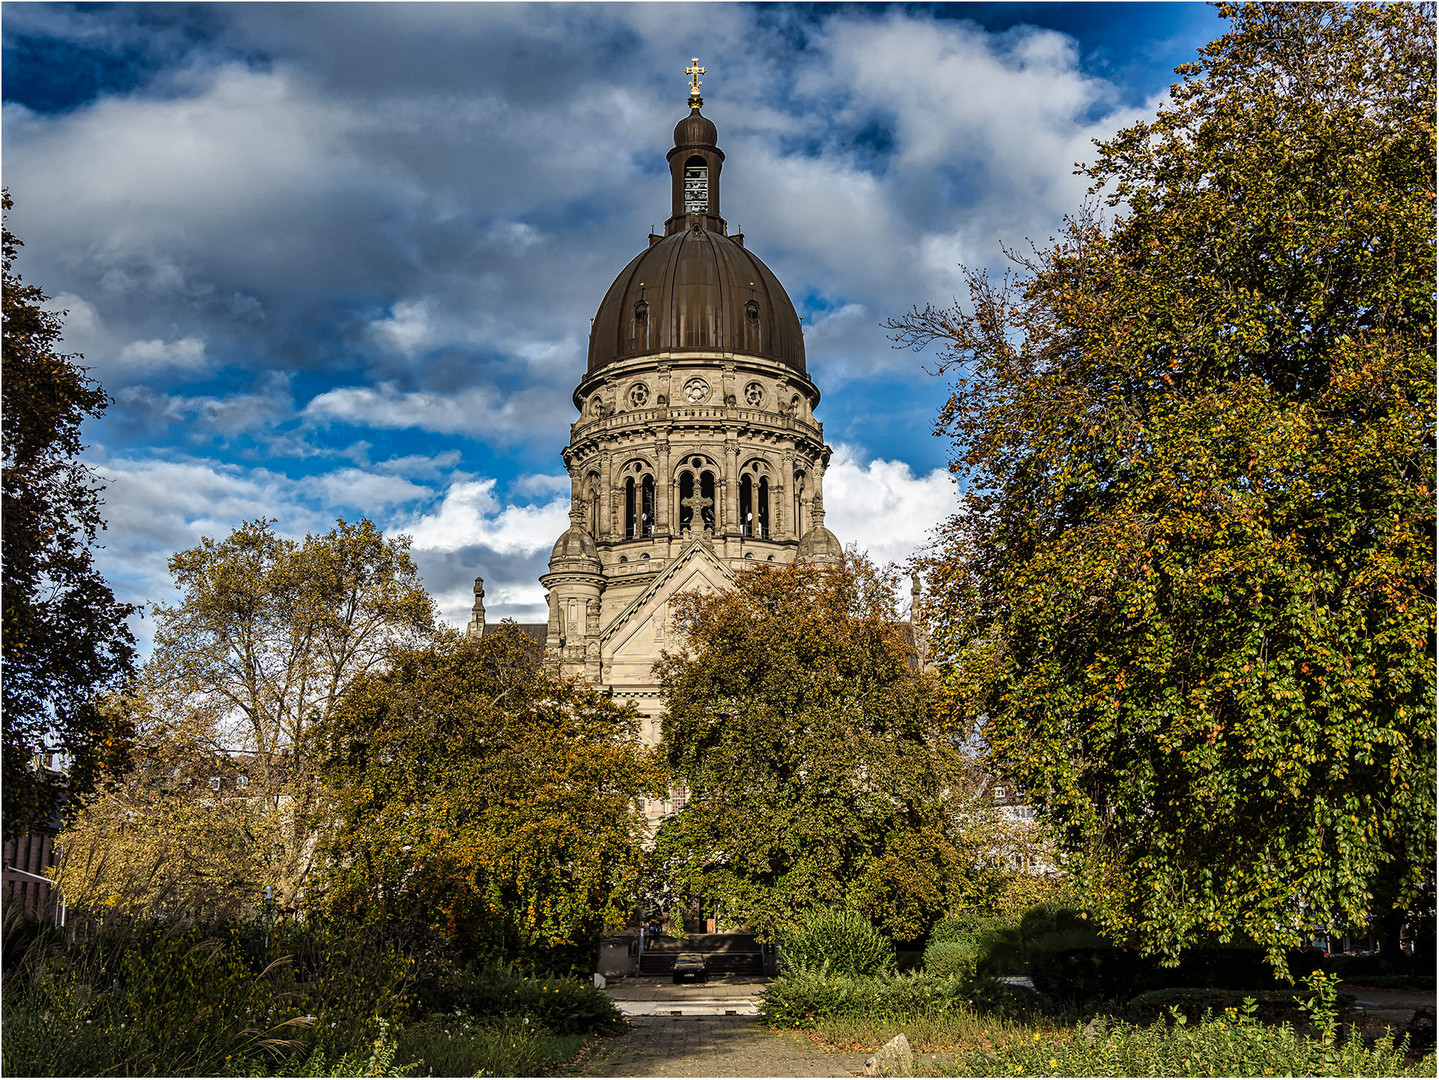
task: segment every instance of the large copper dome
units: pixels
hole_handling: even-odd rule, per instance
[[[805,372],[805,355],[799,318],[781,283],[763,262],[732,238],[710,229],[686,229],[661,238],[629,263],[608,290],[593,321],[587,370],[590,374],[617,360],[669,351],[688,350],[736,352],[775,360]]]
[[[719,208],[720,176],[725,156],[716,144],[716,125],[700,114],[698,94],[691,93],[691,112],[674,127],[674,146],[668,153],[672,182],[672,210],[663,237],[651,236],[651,246],[628,264],[607,291],[592,325],[588,362],[589,375],[617,360],[679,350],[734,352],[775,360],[805,373],[805,357],[800,322],[787,293],[771,271],[743,246],[743,237],[730,237]]]

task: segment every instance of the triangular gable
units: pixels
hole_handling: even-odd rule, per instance
[[[616,651],[619,645],[612,649],[607,647],[628,628],[625,638],[647,624],[657,605],[656,600],[666,603],[671,595],[693,587],[699,581],[724,586],[733,582],[734,574],[699,538],[691,540],[647,588],[630,602],[601,633],[601,643],[607,652]]]

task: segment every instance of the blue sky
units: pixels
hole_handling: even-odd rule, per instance
[[[884,559],[904,559],[955,506],[946,443],[930,433],[947,386],[923,371],[924,356],[891,349],[881,323],[917,304],[948,303],[963,290],[959,267],[1003,269],[1001,248],[1047,238],[1085,196],[1073,164],[1091,157],[1092,142],[1154,112],[1182,64],[1224,28],[1213,8],[1198,4],[631,5],[494,4],[3,4],[4,181],[16,202],[9,226],[25,243],[18,269],[68,310],[66,339],[116,400],[106,417],[87,426],[88,458],[108,481],[102,568],[124,600],[172,602],[167,556],[258,516],[296,537],[365,513],[388,531],[410,533],[423,578],[448,620],[464,622],[474,575],[485,575],[490,618],[542,619],[544,595],[536,580],[566,519],[568,485],[558,456],[575,413],[569,396],[584,368],[589,320],[610,282],[669,211],[665,151],[686,103],[685,65],[701,56],[706,106],[726,154],[723,214],[782,280],[805,319],[808,369],[824,395],[818,414],[835,455],[825,482],[828,523],[840,538]]]

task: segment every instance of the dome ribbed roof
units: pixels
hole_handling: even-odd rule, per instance
[[[565,560],[582,560],[599,565],[599,554],[596,542],[587,530],[577,524],[571,526],[559,537],[552,550],[551,561],[552,568],[559,562]]]
[[[797,558],[812,560],[840,560],[843,556],[843,549],[834,533],[820,523],[808,530],[801,540],[797,552]]]
[[[635,258],[617,277],[600,304],[591,332],[588,365],[589,374],[617,360],[669,351],[694,350],[736,352],[776,360],[805,373],[804,347],[799,318],[781,283],[763,262],[732,238],[710,229],[686,229],[664,237]],[[681,127],[703,117],[690,117],[680,122]]]

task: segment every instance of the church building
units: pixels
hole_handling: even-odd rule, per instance
[[[679,644],[670,624],[670,600],[681,591],[725,589],[737,571],[760,564],[839,559],[842,546],[824,524],[823,475],[831,454],[814,414],[821,394],[807,372],[801,321],[781,282],[728,226],[721,208],[722,152],[714,123],[702,115],[698,60],[690,68],[689,114],[677,123],[668,157],[671,180],[671,214],[606,291],[591,325],[587,367],[572,396],[578,412],[562,455],[571,480],[570,525],[555,543],[543,584],[549,596],[544,648],[563,673],[583,678],[638,706],[646,742],[657,743],[663,704],[652,668],[662,649]],[[469,633],[483,633],[482,582],[476,582],[476,609]]]

